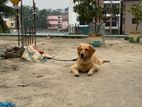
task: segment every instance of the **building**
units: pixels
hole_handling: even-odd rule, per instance
[[[114,18],[112,18],[111,14],[112,16],[112,14],[108,12],[106,15],[108,20],[107,21],[105,24],[106,26],[106,34],[110,34],[117,33],[117,35],[120,31],[119,32],[120,26],[120,14],[119,14]],[[96,1],[100,4],[99,5],[105,8],[115,7],[119,8],[121,5],[121,4],[120,0],[98,0]],[[73,5],[74,7],[73,2],[73,0],[70,0],[70,4],[69,11],[70,9],[69,14],[69,24],[72,25],[76,25],[80,26],[77,24],[81,24],[84,22],[78,22],[77,19],[77,14],[73,12]]]
[[[108,20],[107,21],[105,24],[106,28],[106,34],[119,34],[120,32],[120,22],[121,18],[120,20],[121,16],[120,18],[120,13],[114,16],[113,15],[111,12],[107,12],[106,16]],[[102,0],[102,3],[104,4],[102,4],[105,9],[110,8],[121,8],[121,0]]]
[[[99,3],[102,7],[107,8],[123,8],[123,13],[122,11],[114,17],[112,17],[112,13],[108,12],[106,15],[108,20],[107,21],[105,24],[106,34],[127,34],[132,31],[135,31],[136,22],[135,24],[134,19],[132,15],[128,11],[128,9],[130,6],[131,5],[139,2],[141,0],[98,0]],[[70,26],[72,24],[80,23],[78,22],[77,21],[77,14],[73,12],[73,0],[70,0],[69,15],[69,22]],[[142,24],[139,26],[139,30],[142,34],[142,30],[141,31],[140,29],[142,29]]]
[[[49,15],[47,19],[49,24],[49,25],[48,29],[51,30],[64,30],[68,29],[69,25],[68,16],[68,10],[64,11],[62,14],[58,15]]]
[[[14,19],[12,18],[4,18],[4,22],[5,20],[7,27],[8,25],[8,28],[12,29],[16,28],[16,23]]]
[[[129,34],[127,33],[135,31],[136,25],[135,19],[134,18],[131,13],[128,12],[129,7],[134,4],[137,3],[139,3],[140,0],[124,0],[123,3],[124,8],[123,15],[123,23],[122,30],[125,34]],[[142,22],[139,26],[138,32],[139,30],[142,34],[142,29],[141,31],[142,27]]]
[[[74,26],[78,24],[77,18],[77,14],[73,11],[73,7],[74,5],[73,0],[69,0],[69,24],[70,26]]]
[[[140,0],[101,0],[103,4],[103,5],[106,9],[108,7],[116,8],[114,7],[118,8],[122,8],[123,9],[123,13],[122,11],[120,11],[120,15],[119,13],[116,18],[109,18],[111,19],[107,22],[106,22],[105,26],[106,24],[106,34],[128,34],[130,32],[135,31],[136,24],[133,17],[131,13],[128,12],[129,7],[134,4],[139,3]],[[139,31],[141,31],[142,34],[142,31],[140,29],[142,29],[142,23],[139,27]],[[107,14],[107,17],[110,17],[111,15],[112,14]]]

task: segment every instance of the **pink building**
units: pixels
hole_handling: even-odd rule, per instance
[[[49,29],[52,30],[63,30],[67,29],[69,25],[68,18],[68,12],[65,11],[65,12],[60,15],[52,15],[48,16],[47,21],[48,19],[48,23],[51,25],[47,28]]]

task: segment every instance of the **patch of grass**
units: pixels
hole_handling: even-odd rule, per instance
[[[135,41],[133,37],[129,37],[128,39],[130,43],[139,43],[140,41],[140,37],[138,37]]]

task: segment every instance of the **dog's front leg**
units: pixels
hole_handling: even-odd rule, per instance
[[[75,68],[71,68],[71,72],[72,72],[74,76],[78,77],[79,75],[79,71]]]
[[[95,73],[96,69],[92,68],[88,71],[87,75],[90,76],[91,76]]]

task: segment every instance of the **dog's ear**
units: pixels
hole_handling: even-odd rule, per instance
[[[80,50],[81,46],[80,44],[77,48],[77,52],[79,56],[80,53]]]
[[[77,48],[77,51],[79,51],[81,47],[81,46],[80,44]]]
[[[89,55],[92,56],[96,50],[95,49],[91,44],[89,47]]]

